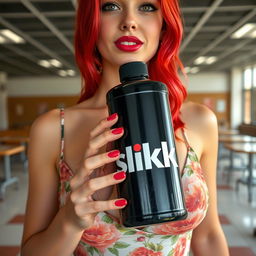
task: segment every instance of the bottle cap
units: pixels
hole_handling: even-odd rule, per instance
[[[121,83],[122,83],[135,80],[141,80],[149,78],[147,66],[144,62],[137,61],[135,62],[131,62],[121,65],[119,71],[120,79]]]

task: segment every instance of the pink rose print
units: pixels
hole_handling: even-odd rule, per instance
[[[138,237],[137,240],[138,242],[142,242],[145,241],[145,237],[141,236],[142,237]]]
[[[191,216],[188,216],[188,218],[184,220],[172,222],[169,222],[164,224],[156,225],[153,227],[153,231],[155,234],[166,235],[176,235],[181,234],[190,230],[194,229],[200,222],[203,219],[204,215],[203,213],[201,214],[198,213],[197,215],[191,218]]]
[[[68,181],[71,177],[72,176],[69,169],[65,163],[66,162],[62,162],[60,168],[61,169],[60,172],[60,180],[61,182]]]
[[[120,238],[121,234],[116,228],[115,225],[102,222],[101,221],[100,223],[98,218],[95,219],[95,224],[91,227],[85,230],[82,236],[82,241],[98,249],[102,252],[104,252],[106,248],[110,246],[116,242]]]
[[[187,237],[182,237],[178,240],[177,247],[176,245],[175,250],[173,256],[183,256],[185,252],[187,239],[185,238]]]
[[[136,234],[139,235],[143,235],[148,234],[144,231],[137,231]]]
[[[206,197],[204,189],[200,185],[198,185],[195,184],[190,186],[190,189],[188,193],[186,193],[185,202],[186,200],[186,207],[189,213],[190,212],[194,212],[198,210],[204,209],[206,205]]]
[[[199,162],[195,161],[192,161],[191,164],[191,169],[197,173],[202,180],[204,180],[204,176],[203,171]]]
[[[195,175],[191,175],[193,176],[185,176],[182,180],[182,184],[185,195],[184,195],[186,199],[187,193],[191,193],[190,192],[191,189],[192,191],[194,186],[199,184],[200,183],[197,176]]]
[[[139,247],[129,254],[129,256],[163,256],[162,252],[156,252],[152,250],[148,249],[144,247]]]
[[[79,244],[74,252],[74,255],[79,256],[89,256],[85,250],[87,250],[80,244]]]

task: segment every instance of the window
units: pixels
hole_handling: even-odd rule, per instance
[[[243,75],[243,123],[256,125],[256,65],[252,66],[250,66],[245,68]]]

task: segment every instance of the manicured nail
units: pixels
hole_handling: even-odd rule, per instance
[[[113,158],[114,158],[120,155],[120,151],[119,150],[115,150],[113,151],[112,151],[108,153],[108,157]]]
[[[126,177],[126,173],[124,171],[120,171],[116,173],[115,173],[113,177],[114,177],[115,180],[121,180],[125,178]]]
[[[112,121],[112,120],[116,119],[117,115],[117,113],[115,113],[111,115],[107,118],[108,121]]]
[[[119,128],[113,129],[112,132],[113,134],[117,135],[122,133],[123,132],[123,128],[121,127]]]
[[[116,201],[115,200],[115,205],[119,207],[121,207],[127,205],[127,200],[121,199]]]

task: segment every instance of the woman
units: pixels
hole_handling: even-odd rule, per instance
[[[76,36],[76,57],[84,82],[80,103],[73,107],[63,110],[53,110],[37,119],[33,125],[31,132],[31,141],[29,149],[29,190],[22,246],[22,256],[35,255],[87,255],[189,255],[190,245],[195,256],[209,255],[227,256],[228,251],[225,239],[218,220],[216,201],[216,182],[217,124],[214,114],[203,106],[191,103],[183,103],[187,93],[177,75],[177,67],[181,65],[178,55],[182,34],[181,20],[177,0],[126,0],[106,1],[88,0],[79,2],[78,6]],[[151,79],[162,81],[167,84],[170,94],[171,109],[173,118],[179,163],[182,173],[182,181],[188,213],[187,220],[149,226],[142,229],[126,228],[119,224],[119,210],[125,207],[127,203],[126,199],[117,197],[115,185],[125,180],[125,172],[113,173],[113,169],[107,168],[119,158],[120,152],[116,150],[108,151],[107,145],[120,138],[124,133],[123,127],[111,129],[118,119],[118,114],[108,115],[106,100],[106,92],[119,83],[118,69],[120,65],[131,61],[145,61],[148,65]]]

